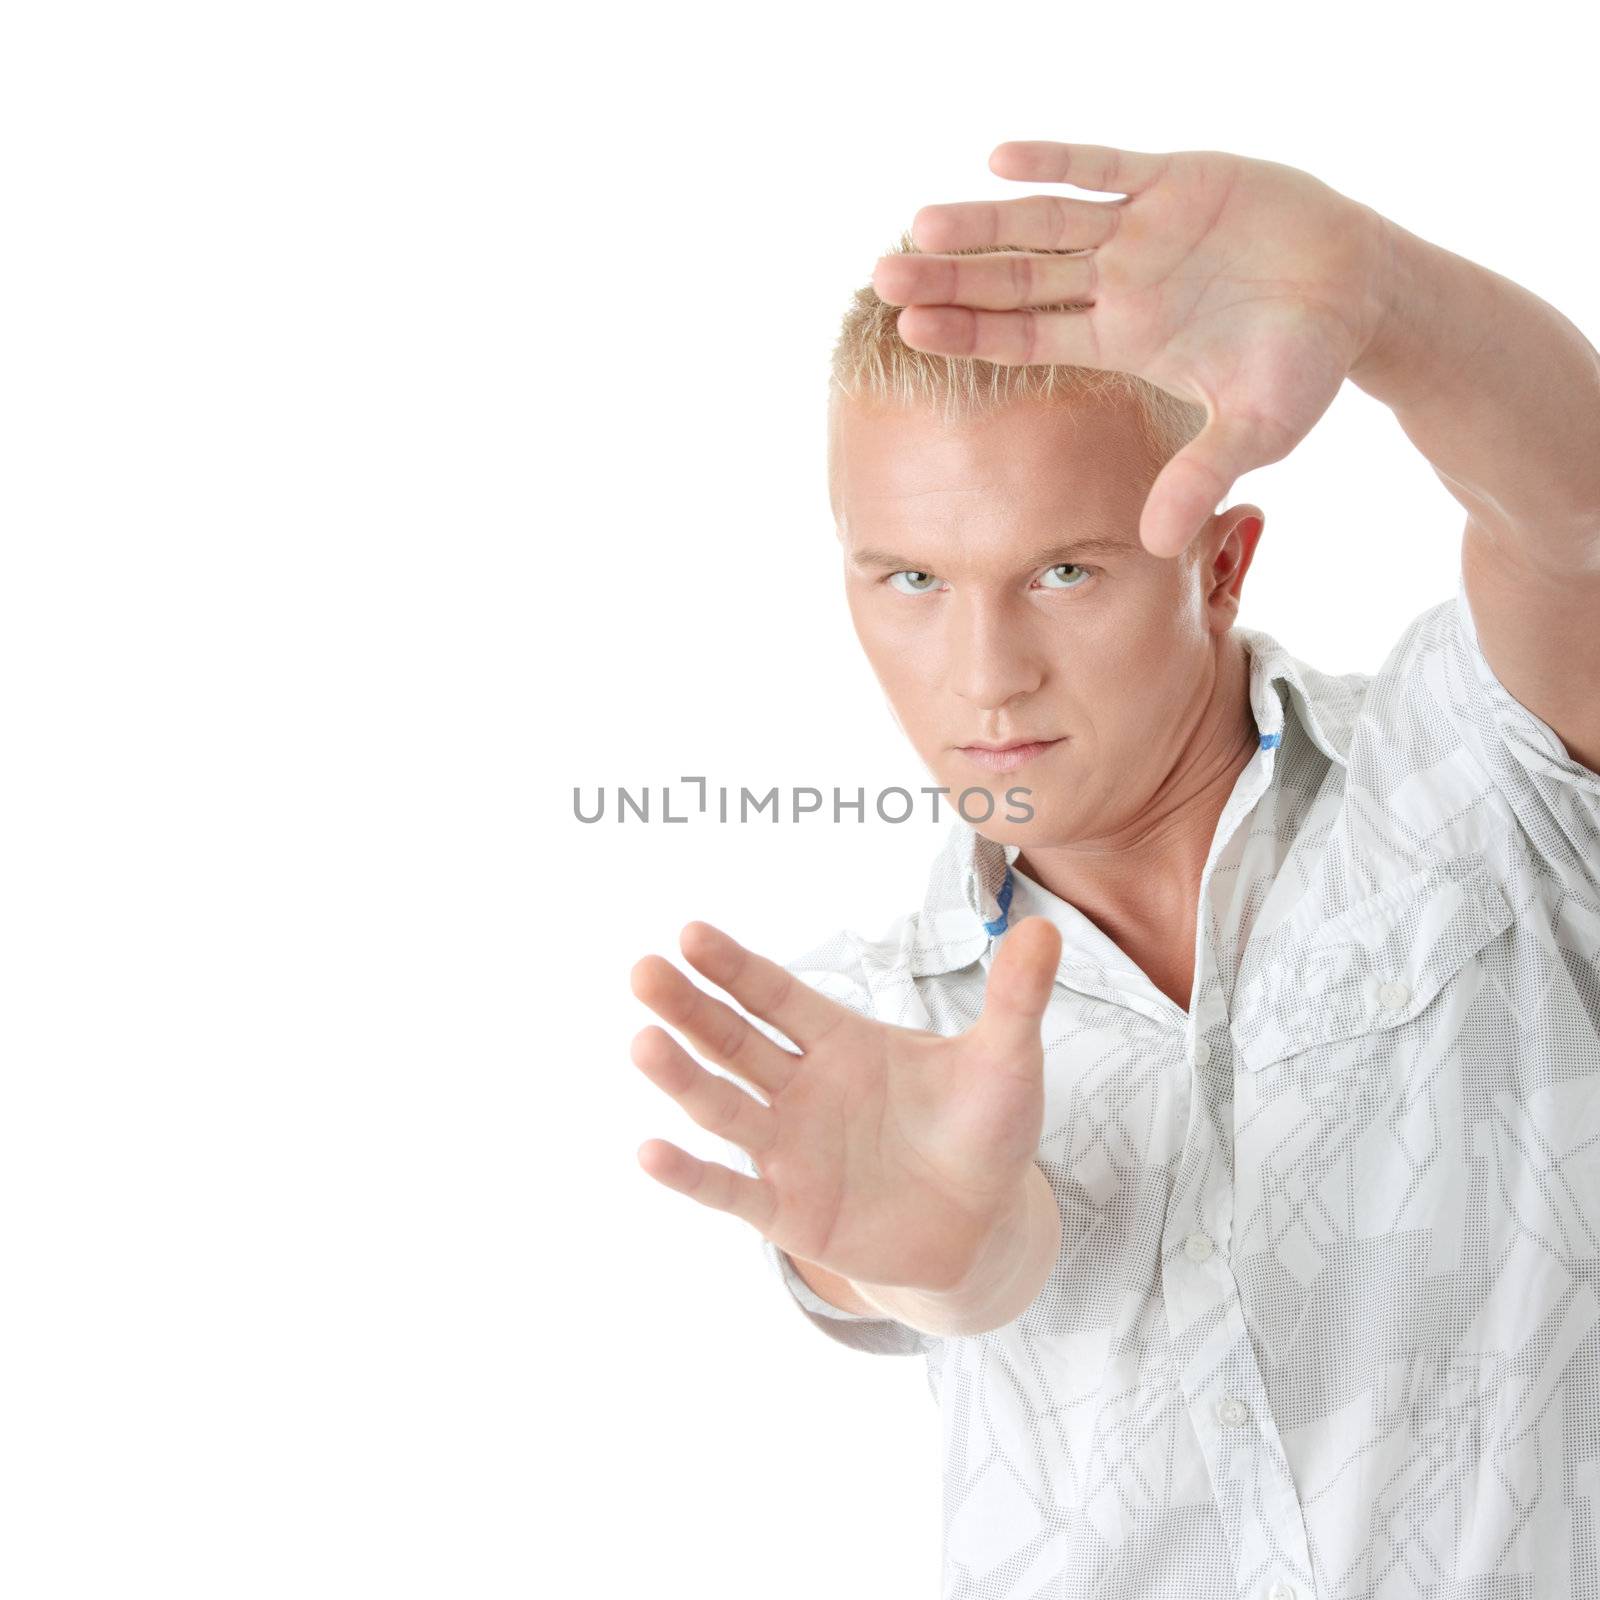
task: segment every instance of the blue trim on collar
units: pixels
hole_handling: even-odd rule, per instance
[[[998,936],[1007,929],[1009,917],[1009,908],[1012,898],[1014,885],[1012,868],[1008,864],[1004,882],[997,896],[996,902],[1001,912],[1001,916],[997,920],[984,923],[985,932],[991,936]]]
[[[1265,750],[1277,747],[1281,741],[1281,733],[1260,734],[1260,749]]]

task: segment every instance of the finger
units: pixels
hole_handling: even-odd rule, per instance
[[[982,256],[892,254],[880,258],[873,273],[872,284],[880,299],[892,305],[949,305],[998,310],[1093,301],[1096,271],[1093,255],[1048,255],[1018,251]]]
[[[707,978],[732,995],[748,1012],[774,1025],[802,1050],[813,1048],[837,1028],[857,1016],[848,1008],[819,993],[779,964],[757,954],[711,924],[696,920],[686,925],[679,938],[686,959]]]
[[[1023,181],[1068,183],[1082,189],[1134,195],[1156,183],[1172,161],[1172,154],[1134,151],[1104,145],[1050,141],[1004,141],[989,156],[990,170],[1000,177]]]
[[[982,1010],[976,1026],[1003,1057],[1039,1045],[1041,1023],[1053,989],[1063,944],[1060,933],[1048,919],[1031,915],[1018,922],[1001,942],[989,970]]]
[[[1092,310],[1049,312],[1029,310],[1003,311],[973,310],[965,307],[913,305],[902,310],[897,317],[898,336],[909,346],[932,353],[974,357],[1000,365],[1065,364],[1089,367],[1135,369],[1126,356],[1101,348]]]
[[[940,252],[1007,247],[1030,250],[1090,250],[1106,244],[1117,230],[1123,208],[1120,203],[1087,201],[1042,194],[1005,200],[939,203],[920,208],[913,220],[910,235],[919,252]]]
[[[1140,540],[1153,556],[1176,557],[1186,549],[1241,475],[1279,456],[1265,454],[1261,427],[1255,420],[1218,415],[1212,418],[1202,432],[1164,465],[1147,495],[1140,522]]]
[[[764,1091],[770,1099],[789,1078],[796,1058],[768,1039],[729,1006],[704,992],[668,961],[652,954],[634,965],[629,978],[634,994],[663,1020],[687,1035],[699,1053]]]
[[[664,1029],[651,1025],[635,1036],[630,1048],[630,1059],[655,1085],[666,1093],[701,1127],[756,1155],[771,1148],[776,1138],[775,1114],[732,1081],[707,1071]]]
[[[766,1180],[750,1178],[719,1163],[703,1161],[667,1141],[653,1138],[640,1146],[637,1155],[641,1168],[658,1182],[710,1208],[736,1215],[764,1233],[776,1211],[775,1196]]]

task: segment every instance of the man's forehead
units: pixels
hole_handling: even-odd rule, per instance
[[[888,471],[845,472],[836,486],[836,517],[841,538],[850,546],[903,546],[909,541],[956,543],[975,551],[1077,539],[1103,556],[1137,544],[1138,518],[1149,486],[1141,477],[1104,462],[1088,473],[1073,472],[1065,466],[1035,473],[992,474],[955,467],[948,471],[902,463]]]
[[[845,422],[837,435],[831,463],[840,495],[875,519],[900,513],[914,517],[962,516],[1004,502],[1012,515],[1052,517],[1075,509],[1079,515],[1122,518],[1129,498],[1142,499],[1153,473],[1147,444],[1134,422],[1115,414],[1074,414],[1057,407],[1012,408],[976,419],[948,421],[926,410],[865,411]]]
[[[894,566],[921,571],[935,564],[950,577],[992,572],[1008,577],[1025,566],[1077,561],[1093,563],[1141,554],[1137,525],[1155,468],[1133,407],[1097,400],[1082,403],[1015,401],[975,417],[950,419],[932,406],[883,405],[841,395],[830,495],[844,557],[860,570],[883,569],[891,556],[905,557]]]

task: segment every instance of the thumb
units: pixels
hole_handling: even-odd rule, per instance
[[[1187,548],[1239,477],[1262,464],[1260,428],[1247,418],[1233,418],[1220,414],[1211,418],[1198,436],[1166,462],[1152,484],[1142,512],[1139,530],[1141,542],[1152,555],[1175,558]]]
[[[1008,1055],[1038,1046],[1042,1019],[1052,991],[1062,947],[1061,934],[1049,919],[1035,915],[1021,919],[1002,940],[989,971],[982,1011],[977,1026],[987,1044]]]

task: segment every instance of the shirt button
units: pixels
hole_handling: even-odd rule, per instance
[[[1188,1236],[1184,1245],[1185,1252],[1191,1261],[1202,1262],[1209,1258],[1213,1252],[1213,1243],[1203,1231],[1195,1231]]]
[[[1203,1039],[1197,1039],[1194,1049],[1194,1061],[1197,1066],[1204,1067],[1209,1063],[1211,1056],[1211,1048],[1208,1042]]]
[[[1404,1006],[1410,998],[1411,991],[1408,985],[1400,981],[1385,982],[1378,991],[1380,1002],[1388,1009],[1398,1009]]]
[[[1273,1584],[1268,1595],[1268,1600],[1295,1600],[1295,1591],[1292,1585],[1285,1582],[1280,1581]]]
[[[1247,1407],[1243,1401],[1235,1397],[1229,1397],[1221,1402],[1218,1407],[1218,1415],[1222,1422],[1229,1425],[1241,1425],[1247,1421],[1249,1413]]]

